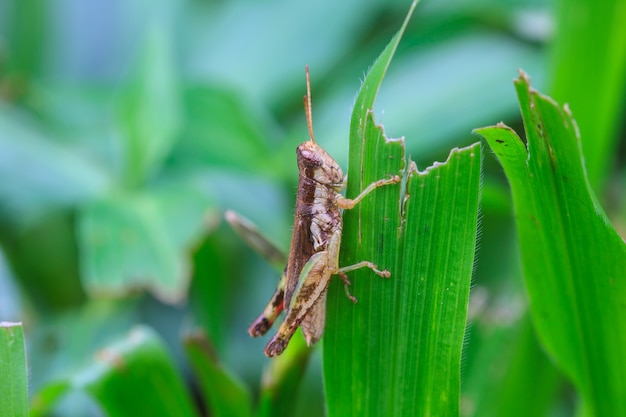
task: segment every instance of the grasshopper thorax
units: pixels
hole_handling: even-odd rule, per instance
[[[299,172],[306,177],[320,184],[339,191],[343,188],[344,177],[341,168],[333,158],[322,148],[313,141],[309,140],[298,146],[297,151],[297,156]]]

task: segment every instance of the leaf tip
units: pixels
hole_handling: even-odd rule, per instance
[[[530,76],[522,69],[520,67],[518,70],[518,76],[517,80],[514,81],[518,82],[523,83],[529,86],[530,86],[531,82]]]

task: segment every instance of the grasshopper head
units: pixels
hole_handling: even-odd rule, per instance
[[[339,192],[343,187],[343,182],[344,178],[341,168],[333,158],[322,148],[311,140],[300,144],[297,149],[297,155],[299,171],[306,177],[312,179],[321,184],[332,188]]]

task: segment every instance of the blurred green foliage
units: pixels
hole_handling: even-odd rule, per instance
[[[311,67],[316,139],[346,168],[350,112],[360,79],[397,30],[409,7],[409,1],[349,0],[343,2],[163,0],[155,1],[1,0],[0,5],[0,293],[0,321],[24,321],[33,413],[68,416],[101,415],[93,400],[77,392],[117,384],[116,368],[137,357],[142,358],[137,379],[167,378],[174,388],[162,395],[183,415],[200,415],[207,409],[247,414],[242,398],[272,404],[269,376],[279,372],[268,369],[261,385],[264,340],[251,340],[244,331],[274,289],[278,273],[243,244],[220,220],[223,209],[234,209],[253,221],[283,251],[288,247],[296,183],[295,146],[307,137],[302,105],[305,63]],[[408,27],[377,99],[375,116],[391,137],[406,136],[407,151],[421,170],[446,156],[450,148],[472,143],[471,129],[503,120],[517,128],[521,121],[511,81],[521,67],[533,77],[533,86],[569,104],[582,132],[583,152],[595,192],[617,230],[626,230],[623,141],[626,6],[623,0],[506,0],[423,0]],[[485,152],[480,248],[470,299],[468,328],[462,366],[461,409],[462,416],[572,415],[579,405],[579,395],[543,352],[529,318],[512,207],[500,165]],[[314,353],[302,381],[305,363],[299,345],[292,356],[271,365],[282,370],[292,404],[287,415],[318,416],[324,413],[320,357]],[[202,400],[216,379],[232,387],[230,402],[215,406]],[[181,335],[202,327],[207,339],[188,336],[182,344]],[[95,381],[93,371],[106,377]]]

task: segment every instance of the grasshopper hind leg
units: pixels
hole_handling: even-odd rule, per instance
[[[276,290],[261,315],[252,323],[248,329],[248,333],[253,337],[258,337],[264,335],[271,327],[284,308],[284,298],[286,278],[285,272],[283,273]]]
[[[265,354],[269,357],[277,356],[283,352],[297,328],[306,320],[305,337],[312,342],[320,338],[323,332],[325,313],[326,290],[331,277],[328,261],[328,252],[323,251],[315,254],[307,261],[300,274],[298,282],[290,301],[290,305],[285,307],[286,311],[286,316],[276,334],[268,343],[265,349]]]

